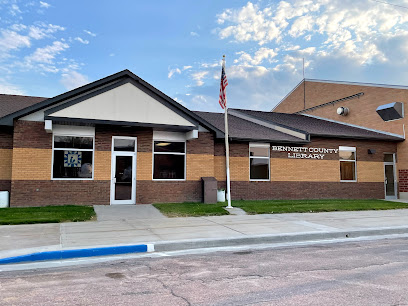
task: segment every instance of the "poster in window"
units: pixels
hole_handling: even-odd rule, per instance
[[[77,168],[81,167],[82,161],[82,152],[76,151],[64,151],[64,167],[75,167]]]

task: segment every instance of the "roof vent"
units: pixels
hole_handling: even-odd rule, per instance
[[[382,105],[377,108],[376,111],[383,120],[386,121],[394,120],[403,118],[404,116],[403,107],[403,103],[401,102],[395,102],[383,105]]]
[[[345,107],[340,107],[338,108],[337,109],[337,114],[340,115],[344,116],[348,115],[349,111],[349,108]]]

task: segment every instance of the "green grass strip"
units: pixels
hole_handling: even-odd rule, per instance
[[[190,217],[209,216],[213,216],[228,215],[229,213],[222,208],[226,206],[223,204],[214,204],[192,203],[165,203],[161,204],[153,204],[158,209],[165,215],[169,217]]]
[[[92,206],[83,206],[67,205],[65,206],[55,206],[33,207],[0,208],[0,225],[32,224],[39,223],[49,223],[72,222],[86,221],[91,219],[96,215]]]

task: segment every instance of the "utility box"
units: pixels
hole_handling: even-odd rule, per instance
[[[202,177],[203,189],[203,203],[208,204],[216,204],[217,202],[217,180],[213,177]]]
[[[4,208],[9,207],[9,192],[7,191],[0,191],[0,208]]]

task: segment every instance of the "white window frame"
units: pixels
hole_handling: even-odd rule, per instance
[[[356,147],[340,146],[339,147],[339,168],[340,182],[356,182],[358,181],[357,176],[357,154]],[[341,177],[341,169],[340,165],[342,161],[345,162],[354,162],[355,166],[354,168],[355,170],[355,180],[342,180]],[[354,153],[354,160],[341,159],[340,156],[340,151],[353,151]]]
[[[152,146],[152,180],[155,181],[186,181],[187,163],[186,164],[187,156],[186,140],[177,139],[173,139],[159,138],[157,139],[153,139]],[[154,160],[155,154],[162,155],[184,155],[184,179],[155,179],[154,176]],[[154,143],[157,142],[184,142],[184,153],[172,152],[155,152],[155,148]]]
[[[263,181],[268,182],[266,181],[271,181],[271,176],[270,157],[270,144],[264,143],[249,143],[249,149],[248,147],[249,157],[249,180],[252,181]],[[267,179],[251,179],[251,158],[256,159],[263,159],[267,158],[268,160],[268,174],[269,178]],[[250,153],[251,147],[255,147],[268,148],[268,156],[262,156],[264,157],[256,156],[251,156]]]
[[[94,180],[94,175],[95,153],[95,135],[89,134],[83,134],[72,132],[74,133],[64,132],[54,132],[52,136],[52,159],[51,176],[51,180],[73,180],[77,181],[88,180]],[[90,178],[54,178],[53,176],[54,162],[54,151],[68,151],[66,150],[77,151],[88,151],[88,152],[92,151],[92,177]],[[93,148],[91,149],[65,148],[55,148],[54,145],[54,140],[55,136],[74,137],[91,137],[93,142]]]

